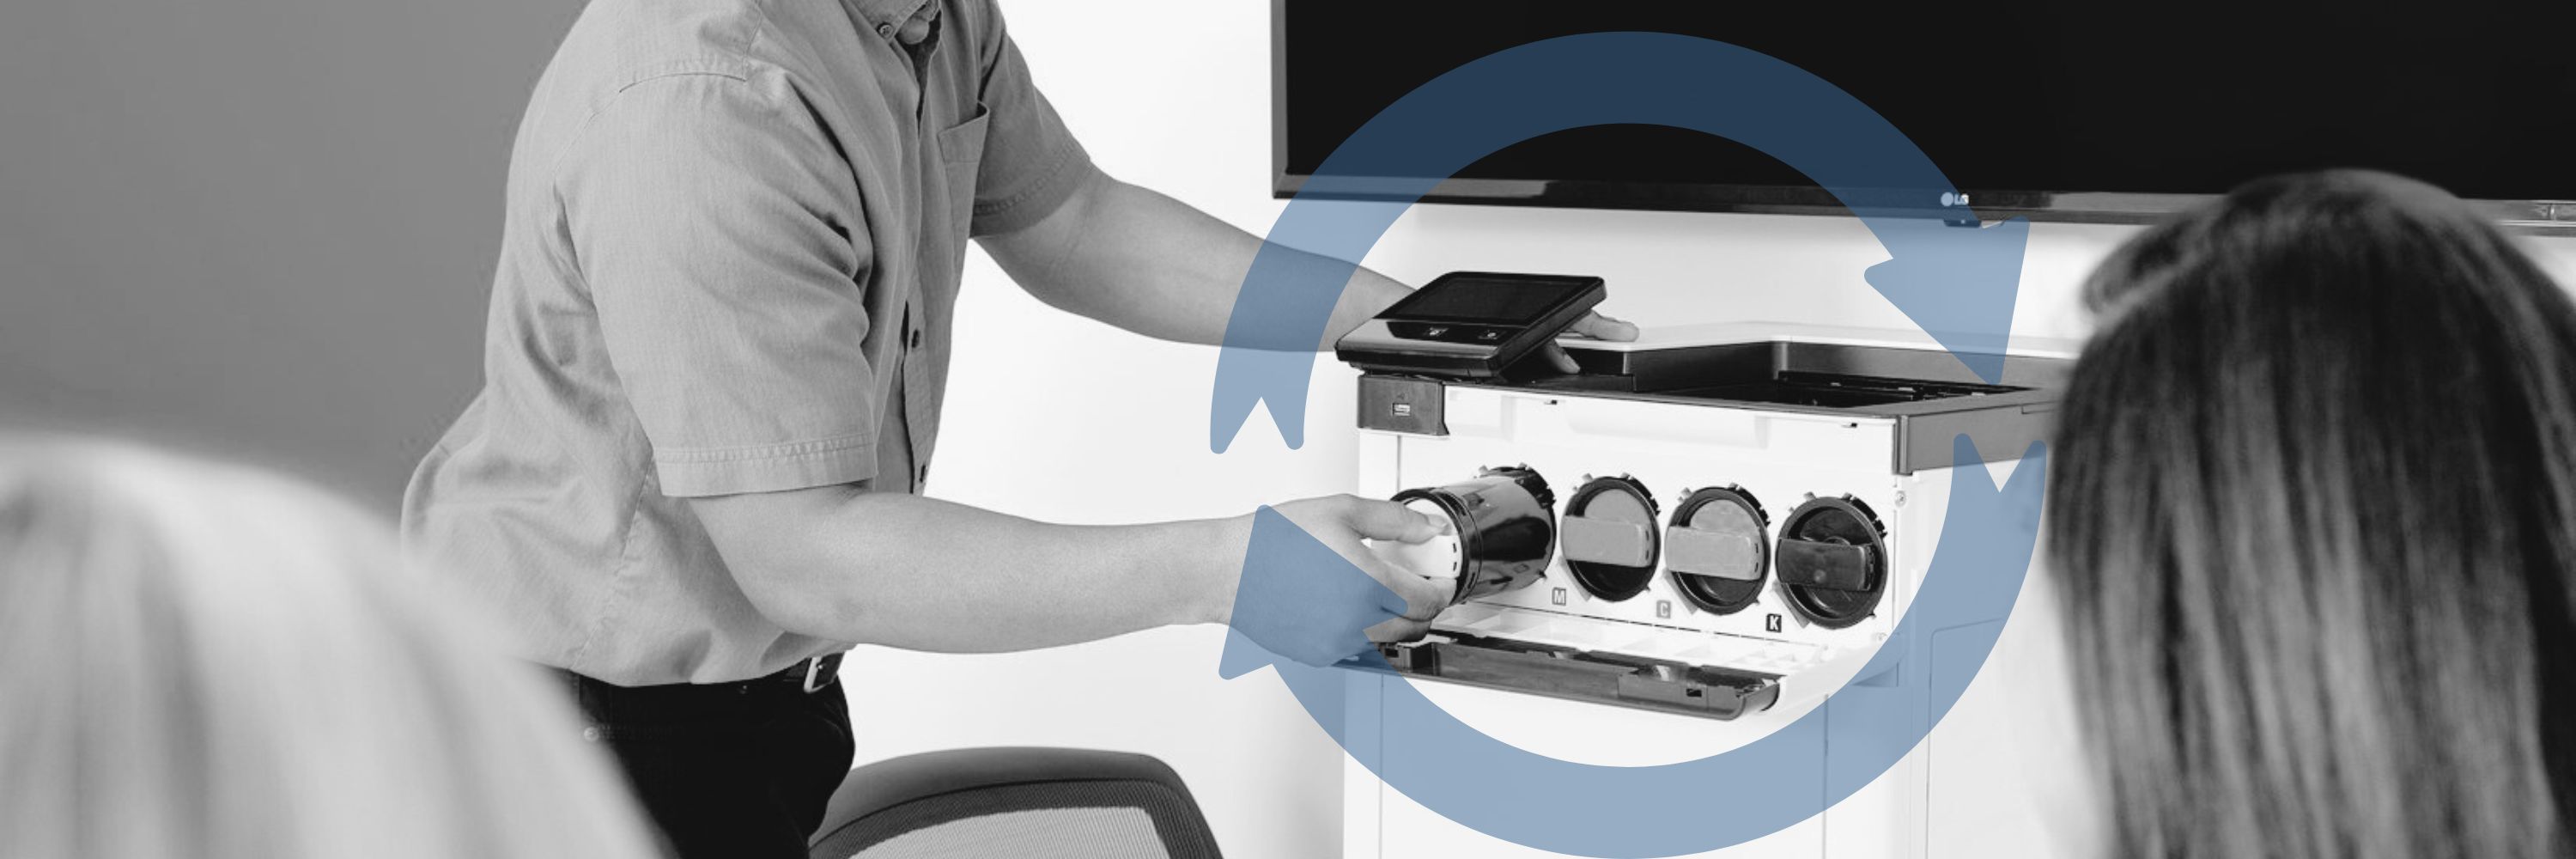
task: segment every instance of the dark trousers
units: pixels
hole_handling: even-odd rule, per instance
[[[612,751],[646,814],[661,831],[667,851],[678,859],[804,859],[809,835],[820,825],[827,803],[850,769],[855,747],[846,701],[838,684],[810,693],[777,678],[724,684],[621,687],[568,672],[556,672],[570,685],[586,724],[584,736]]]

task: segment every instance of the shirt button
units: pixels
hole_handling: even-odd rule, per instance
[[[895,34],[897,27],[892,23],[880,23],[876,28],[876,32],[882,37],[886,37],[890,38]]]
[[[584,727],[582,736],[585,741],[596,742],[600,739],[601,731],[597,726]]]

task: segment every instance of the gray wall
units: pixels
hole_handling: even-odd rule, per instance
[[[0,426],[108,429],[275,463],[318,476],[389,510],[413,461],[473,391],[509,141],[524,96],[579,6],[570,0],[15,0],[0,4]]]

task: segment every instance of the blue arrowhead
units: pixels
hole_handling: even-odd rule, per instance
[[[1285,659],[1324,666],[1370,647],[1366,629],[1403,613],[1407,607],[1403,599],[1270,506],[1257,509],[1229,624],[1232,629],[1220,659],[1219,675],[1230,679]],[[1257,642],[1303,642],[1306,652],[1276,653]]]
[[[1274,664],[1280,660],[1277,655],[1246,638],[1241,632],[1230,628],[1221,654],[1218,672],[1221,679],[1231,679]]]
[[[1220,354],[1211,412],[1210,445],[1213,452],[1223,453],[1249,418],[1256,404],[1265,404],[1287,448],[1302,449],[1306,393],[1315,356],[1312,352],[1300,353],[1228,346]]]
[[[1355,262],[1406,209],[1403,205],[1376,203],[1331,203],[1329,216],[1322,216],[1317,204],[1311,202],[1283,213],[1250,265],[1227,324],[1213,392],[1210,429],[1210,450],[1224,453],[1256,404],[1264,403],[1288,448],[1302,448],[1307,383],[1330,316],[1356,269]],[[1303,253],[1292,248],[1318,249],[1320,253]]]
[[[2029,226],[2026,220],[2015,218],[1984,228],[1951,226],[1930,218],[1870,218],[1872,231],[1891,252],[1891,259],[1867,269],[1864,276],[1868,283],[1986,382],[2001,382]]]

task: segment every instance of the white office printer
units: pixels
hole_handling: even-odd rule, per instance
[[[1985,383],[1923,334],[1765,324],[1650,329],[1633,344],[1560,338],[1583,372],[1530,379],[1417,375],[1375,366],[1359,381],[1360,491],[1451,518],[1455,534],[1421,547],[1389,547],[1409,567],[1459,577],[1459,598],[1423,641],[1380,648],[1395,673],[1351,671],[1350,719],[1377,719],[1374,683],[1410,683],[1468,725],[1527,750],[1589,764],[1644,765],[1704,757],[1759,738],[1816,707],[1886,641],[1914,594],[1939,535],[1954,472],[1953,438],[1966,431],[1998,481],[2045,429],[2055,390],[2072,364],[2069,343],[2023,343],[1998,384]],[[1940,727],[1890,772],[1814,819],[1712,855],[1850,859],[2055,855],[2090,826],[2055,811],[2086,787],[2063,696],[2053,601],[2026,592],[1994,657]],[[1475,832],[1425,809],[1353,762],[1345,777],[1345,857],[1547,855]],[[1923,630],[1928,649],[1957,633],[1994,636],[2002,617],[1965,629]],[[1494,797],[1537,816],[1553,813],[1547,796]],[[1919,665],[1854,683],[1924,683]],[[1998,674],[2050,688],[2013,691]]]

